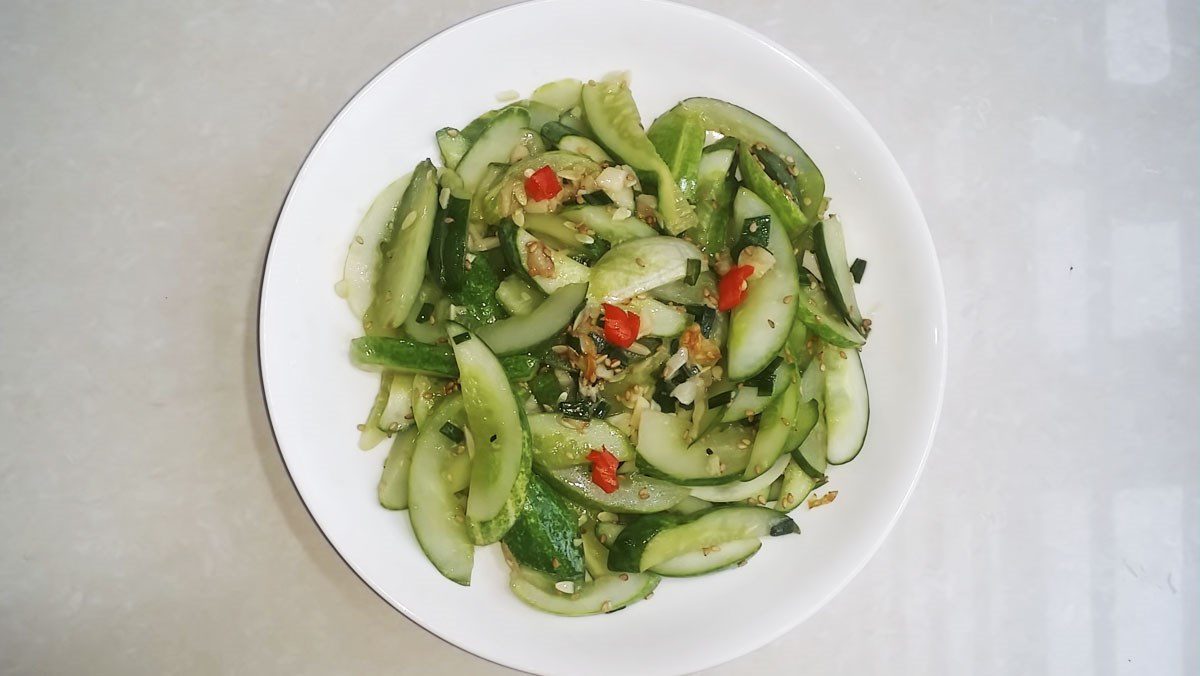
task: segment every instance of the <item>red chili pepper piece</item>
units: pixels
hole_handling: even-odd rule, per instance
[[[629,348],[637,338],[640,328],[640,316],[633,312],[628,312],[614,305],[605,303],[603,307],[604,315],[603,323],[605,340],[622,348]]]
[[[618,487],[618,478],[617,471],[619,463],[617,458],[602,446],[600,450],[592,450],[586,458],[592,463],[591,481],[606,493],[614,493]]]
[[[534,201],[541,201],[550,199],[558,195],[561,190],[561,185],[555,171],[548,166],[543,166],[525,179],[524,186],[527,196]]]
[[[746,291],[746,281],[754,272],[753,266],[747,265],[742,265],[733,268],[718,281],[718,310],[723,311],[731,310],[743,301]]]

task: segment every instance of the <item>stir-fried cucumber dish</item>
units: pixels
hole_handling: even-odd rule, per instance
[[[363,450],[391,441],[377,490],[383,508],[407,511],[418,544],[436,570],[455,583],[470,585],[476,547],[499,543],[511,568],[510,589],[522,601],[545,612],[573,616],[612,612],[651,596],[662,578],[699,576],[744,565],[767,539],[800,533],[789,512],[832,502],[837,492],[823,489],[830,466],[854,460],[866,438],[870,407],[860,353],[870,330],[854,292],[867,264],[848,260],[841,222],[828,212],[824,178],[815,163],[787,133],[747,109],[713,98],[686,98],[645,127],[626,79],[560,80],[539,87],[527,98],[434,133],[441,163],[426,159],[380,192],[353,236],[339,289],[364,330],[349,346],[352,364],[380,374],[379,390],[359,431]]]

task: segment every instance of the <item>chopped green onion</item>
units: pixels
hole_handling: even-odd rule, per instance
[[[654,402],[659,404],[660,408],[663,412],[670,413],[675,412],[677,401],[671,396],[669,391],[664,388],[656,388],[652,398]]]
[[[433,313],[435,307],[430,303],[424,303],[419,310],[416,320],[419,323],[425,323],[429,320]]]
[[[465,440],[465,435],[462,429],[450,422],[446,422],[439,430],[441,434],[456,443],[463,443]]]
[[[758,385],[757,388],[757,392],[759,396],[770,396],[774,391],[774,378],[769,381]]]
[[[605,418],[608,412],[609,406],[607,401],[601,400],[596,403],[593,408],[591,414],[595,418]]]
[[[868,262],[860,258],[856,258],[854,262],[851,264],[850,269],[851,274],[856,284],[861,283]]]
[[[694,286],[698,281],[701,270],[701,262],[699,259],[691,258],[687,260],[686,266],[685,281],[689,286]]]
[[[708,399],[707,404],[710,409],[714,409],[725,405],[731,402],[734,394],[733,391],[726,391],[712,396]]]
[[[687,308],[688,312],[695,318],[695,322],[698,324],[702,335],[706,338],[711,338],[716,325],[717,315],[717,311],[713,308],[703,305],[694,305]]]
[[[750,246],[757,246],[761,248],[767,248],[772,223],[770,216],[759,216],[745,219],[743,223],[743,230],[731,250],[732,261],[736,262],[742,250]]]
[[[558,403],[558,409],[564,417],[582,420],[590,420],[592,404],[586,401],[565,401]]]
[[[456,344],[460,344],[470,339],[470,333],[464,332],[453,336],[452,340]]]

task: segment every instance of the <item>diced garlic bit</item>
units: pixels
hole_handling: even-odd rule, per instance
[[[750,280],[755,280],[761,277],[775,265],[776,260],[772,253],[764,248],[756,246],[748,246],[740,252],[738,259],[738,266],[750,265],[753,269],[753,273],[749,277]]]
[[[670,379],[681,368],[686,364],[688,357],[688,353],[687,348],[681,345],[677,351],[664,363],[663,379]]]
[[[613,212],[613,220],[625,220],[629,218],[632,214],[631,210],[624,207],[620,207]]]
[[[727,250],[723,250],[717,254],[713,262],[713,268],[719,276],[723,276],[727,274],[733,266],[733,262],[729,253]]]
[[[811,509],[831,503],[835,500],[838,494],[837,490],[832,490],[819,497],[813,496],[808,498],[807,503],[808,508]]]
[[[509,89],[510,90],[499,91],[495,96],[498,101],[505,102],[513,101],[519,98],[519,92]]]
[[[555,277],[555,265],[549,247],[540,241],[528,241],[525,246],[526,254],[526,265],[530,275],[551,278]]]
[[[523,226],[525,222],[524,211],[517,209],[512,215],[512,219],[517,226]]]
[[[439,197],[439,204],[443,209],[447,208],[449,197],[450,199],[450,190],[447,186],[441,190]]]
[[[560,592],[566,594],[573,594],[575,586],[573,582],[569,580],[555,582],[555,588]]]
[[[415,211],[410,211],[403,220],[401,224],[401,231],[405,230],[409,227],[415,222],[417,215]],[[445,191],[448,196],[448,189]]]
[[[695,378],[691,378],[678,385],[672,390],[671,395],[681,403],[685,405],[691,405],[695,400],[700,388]]]
[[[635,203],[636,205],[635,209],[637,216],[643,220],[652,220],[656,218],[656,214],[658,203],[656,196],[649,194],[641,194],[636,197]]]
[[[499,237],[495,236],[484,238],[478,242],[474,250],[477,251],[486,251],[498,248],[500,245]]]
[[[617,515],[613,513],[605,511],[600,511],[596,516],[597,520],[604,523],[618,523],[619,519]]]
[[[636,184],[636,175],[628,166],[618,166],[608,167],[602,170],[595,180],[596,185],[608,195],[611,200],[620,207],[624,207],[629,214],[635,206],[632,187]]]

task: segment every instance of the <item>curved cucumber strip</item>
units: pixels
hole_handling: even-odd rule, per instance
[[[782,476],[791,458],[786,455],[781,455],[769,469],[753,479],[729,483],[718,486],[702,486],[692,488],[692,496],[705,501],[715,503],[727,503],[744,501],[768,489],[778,479]]]
[[[714,485],[736,481],[746,468],[750,454],[749,433],[743,428],[731,427],[709,434],[689,446],[685,436],[690,428],[690,422],[676,415],[650,410],[643,412],[638,429],[637,462],[644,473],[686,486]]]
[[[449,127],[438,130],[435,134],[436,141],[444,164],[448,169],[454,169],[470,148],[471,143],[459,130]]]
[[[459,370],[452,349],[445,345],[432,345],[396,338],[364,336],[351,341],[351,361],[360,368],[371,371],[393,371],[451,379],[459,377]],[[511,382],[525,382],[533,377],[539,364],[539,359],[526,355],[510,355],[500,359],[501,368]]]
[[[755,385],[743,385],[738,387],[731,402],[725,407],[721,422],[734,422],[762,412],[777,398],[782,394],[793,369],[783,361],[775,369],[773,380],[773,386],[769,393],[762,393]]]
[[[381,376],[378,390],[366,420],[361,427],[360,439],[358,443],[360,450],[370,450],[387,438],[388,434],[379,424],[381,416],[389,398],[391,385],[395,374],[384,372]]]
[[[696,199],[699,169],[706,138],[706,131],[697,118],[677,107],[665,113],[655,120],[645,133],[668,168],[676,186],[685,199],[692,201]]]
[[[843,230],[840,222],[835,216],[817,224],[814,232],[815,254],[828,294],[852,326],[859,328],[863,323],[863,318],[855,296],[853,279],[847,257]]]
[[[628,308],[639,315],[641,322],[641,334],[662,337],[674,337],[683,333],[690,321],[688,314],[682,308],[670,306],[652,298],[639,299],[635,298],[628,303]]]
[[[765,119],[743,108],[717,99],[697,97],[683,100],[678,106],[697,116],[706,129],[737,138],[746,145],[763,144],[786,161],[791,158],[801,190],[802,211],[810,222],[814,221],[824,199],[825,181],[820,171],[807,154],[790,136]]]
[[[531,122],[529,112],[523,108],[513,107],[504,109],[490,121],[481,136],[472,144],[455,169],[468,193],[473,193],[483,178],[490,163],[501,162],[508,162],[514,148],[521,143]]]
[[[634,450],[627,437],[611,424],[599,419],[586,421],[568,420],[558,413],[531,414],[528,419],[533,445],[533,461],[539,468],[562,469],[588,463],[587,455],[596,449],[605,448],[621,462],[633,460]]]
[[[813,360],[804,370],[800,378],[800,386],[796,409],[794,415],[794,421],[785,446],[785,450],[790,452],[799,448],[812,432],[820,418],[820,414],[824,399],[824,372],[819,370],[820,363]]]
[[[459,381],[474,449],[467,512],[473,538],[477,544],[488,544],[499,540],[513,524],[524,502],[531,461],[531,439],[525,414],[500,363],[483,341],[472,335],[459,325],[451,324],[447,329],[460,372]]]
[[[773,466],[778,464],[777,460],[784,455],[787,450],[786,443],[791,432],[798,400],[799,389],[793,369],[793,375],[782,383],[777,383],[776,388],[783,387],[785,391],[764,410],[759,427],[759,431],[755,438],[748,463],[743,478],[744,483],[759,476]],[[782,465],[777,476],[782,473]]]
[[[630,216],[620,220],[615,218],[616,207],[593,205],[580,205],[564,208],[559,215],[568,221],[584,225],[595,233],[599,237],[615,245],[629,240],[655,236],[659,232],[636,216]]]
[[[799,529],[790,518],[774,510],[757,506],[724,505],[685,516],[668,513],[649,515],[635,521],[624,529],[610,547],[608,566],[616,571],[640,572],[651,569],[679,556],[737,540],[798,533]]]
[[[603,148],[593,141],[585,137],[576,135],[568,135],[561,138],[557,143],[557,148],[585,156],[599,163],[604,163],[613,164],[613,158],[606,153]]]
[[[625,242],[611,249],[591,268],[589,298],[602,302],[620,302],[646,291],[685,278],[689,260],[700,260],[703,268],[707,268],[707,257],[691,243],[675,237],[655,236]]]
[[[556,581],[569,580],[582,582],[584,577],[583,549],[575,542],[579,536],[579,527],[576,513],[565,499],[545,485],[537,476],[533,475],[529,479],[526,496],[519,518],[503,538],[503,542],[517,562],[551,577]]]
[[[543,84],[533,91],[530,96],[530,100],[548,105],[556,110],[560,115],[568,110],[581,104],[581,94],[582,82],[572,78],[567,78]]]
[[[783,348],[795,317],[799,291],[797,268],[790,241],[767,206],[752,193],[740,188],[735,199],[735,214],[740,217],[771,215],[771,226],[767,248],[775,256],[775,264],[759,279],[750,281],[743,301],[731,311],[727,364],[729,379],[736,381],[743,380],[761,371]]]
[[[390,225],[410,181],[411,173],[389,184],[375,199],[360,223],[349,248],[345,262],[342,281],[337,290],[345,297],[352,312],[357,319],[363,319],[373,300],[375,283],[380,269],[380,245],[388,235]]]
[[[375,294],[364,321],[364,328],[369,335],[375,335],[399,326],[407,319],[425,274],[426,258],[437,208],[438,187],[436,172],[431,161],[425,159],[414,169],[411,181],[393,215],[386,240],[382,245],[382,266],[375,287]]]
[[[815,478],[807,472],[793,459],[785,469],[776,508],[779,511],[786,513],[790,512],[803,502],[808,495],[817,487],[825,483],[824,477]]]
[[[584,301],[587,284],[573,284],[562,287],[550,294],[544,302],[527,315],[508,318],[479,328],[477,334],[497,356],[507,355],[526,351],[540,343],[551,338],[572,322],[577,311]]]
[[[652,574],[610,575],[597,578],[581,586],[575,593],[565,594],[557,590],[546,577],[518,567],[510,575],[510,588],[520,600],[538,610],[564,616],[581,616],[606,613],[618,610],[647,597],[656,587],[661,578]]]
[[[708,550],[697,550],[666,561],[654,567],[651,572],[666,577],[690,577],[702,575],[738,566],[758,552],[763,545],[757,537],[725,543]]]
[[[782,224],[788,231],[792,239],[796,239],[806,234],[812,226],[812,219],[805,215],[797,199],[802,200],[808,198],[796,198],[793,191],[773,179],[763,161],[763,154],[752,150],[748,144],[741,144],[738,153],[738,164],[743,183],[771,207],[772,211],[779,216],[778,223]],[[791,180],[789,184],[798,185],[797,181],[783,168],[785,175]],[[765,155],[780,163],[784,161],[772,155]]]
[[[825,408],[827,443],[827,455],[829,463],[836,465],[848,462],[856,457],[865,441],[869,419],[869,407],[867,386],[860,355],[854,349],[838,350],[827,349],[824,356],[826,368],[825,377]]]
[[[717,296],[717,280],[715,274],[710,271],[703,271],[695,284],[687,284],[686,280],[680,280],[668,283],[650,290],[650,295],[659,300],[685,305],[705,305],[716,302]]]
[[[514,274],[502,280],[496,291],[496,296],[502,306],[513,316],[521,316],[528,315],[545,300],[546,296],[538,289],[528,283],[519,275]]]
[[[485,223],[492,224],[512,215],[523,206],[516,195],[524,193],[525,170],[529,169],[535,171],[545,166],[549,166],[562,179],[571,181],[577,184],[586,176],[599,174],[601,170],[599,164],[587,157],[562,150],[556,150],[525,158],[510,165],[504,174],[483,194],[480,205],[480,216]]]
[[[696,216],[685,195],[677,188],[670,169],[660,156],[642,127],[640,116],[630,91],[625,84],[611,81],[592,82],[583,85],[582,100],[587,119],[596,137],[610,151],[635,169],[653,173],[657,178],[659,208],[666,227],[674,235],[696,225]]]
[[[585,528],[581,534],[584,562],[588,574],[595,578],[612,574],[607,565],[608,551],[606,547],[600,543],[595,533],[589,528]]]
[[[430,280],[426,280],[421,286],[409,315],[404,324],[404,335],[421,343],[435,343],[444,338],[444,322],[449,305],[449,300],[443,301],[441,289]],[[433,310],[423,322],[419,321],[425,304],[433,305]]]
[[[558,490],[577,502],[592,508],[615,513],[646,514],[664,511],[671,508],[688,496],[688,489],[669,482],[637,474],[619,475],[618,490],[612,493],[606,493],[591,481],[590,468],[581,465],[557,470],[539,470],[539,474]]]
[[[378,500],[384,508],[392,510],[402,510],[408,507],[409,474],[418,432],[417,427],[413,426],[398,433],[395,438],[385,461],[381,477],[377,487]]]
[[[525,230],[507,222],[499,228],[499,236],[503,253],[511,266],[519,270],[523,277],[548,294],[569,285],[585,284],[589,281],[590,273],[589,268],[572,259],[566,252],[549,247]],[[553,276],[535,275],[529,267],[529,254],[532,249],[546,246],[553,264]]]
[[[432,410],[446,395],[446,381],[436,378],[421,374],[413,375],[412,396],[414,421],[419,429],[423,429]]]
[[[416,439],[409,472],[408,491],[409,515],[417,541],[429,560],[445,577],[463,585],[470,585],[474,546],[466,523],[464,508],[446,477],[448,465],[455,454],[456,444],[440,432],[440,427],[447,422],[461,425],[465,418],[462,396],[454,395],[443,400],[430,415],[429,424],[421,430]]]
[[[377,422],[377,428],[389,435],[393,434],[413,424],[412,407],[412,376],[404,374],[393,374],[388,389],[388,396]]]
[[[867,341],[859,332],[844,322],[839,312],[833,305],[822,288],[815,279],[810,279],[807,284],[801,284],[797,302],[797,318],[805,324],[806,328],[828,344],[845,348],[857,348]]]
[[[698,181],[695,200],[698,224],[688,232],[700,248],[708,253],[716,253],[725,248],[729,240],[729,226],[734,198],[738,185],[732,169],[735,156],[735,147],[713,145],[703,150],[698,167]]]

